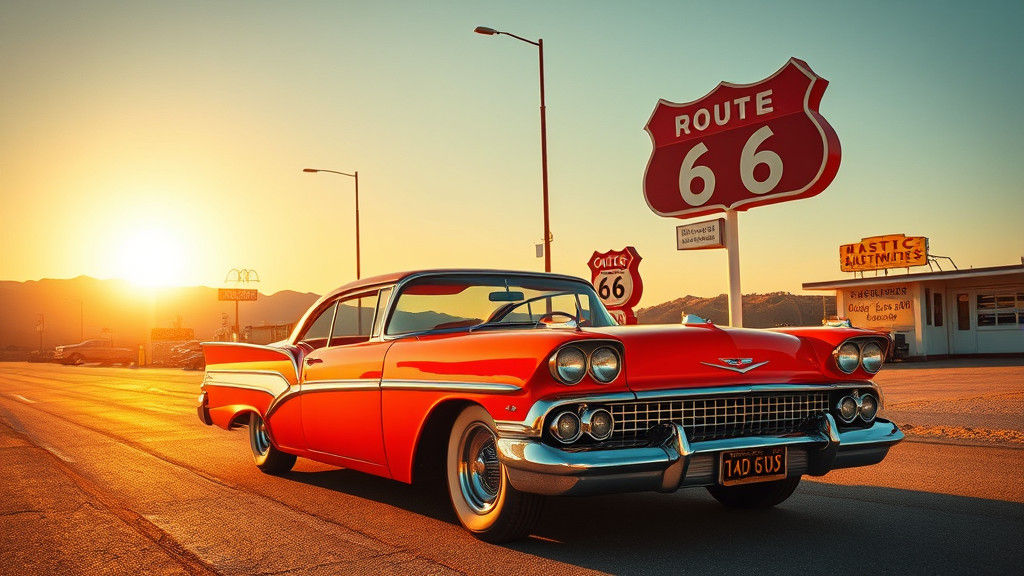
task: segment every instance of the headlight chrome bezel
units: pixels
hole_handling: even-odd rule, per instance
[[[835,364],[840,371],[846,374],[852,374],[860,366],[861,352],[860,346],[856,342],[847,341],[838,346],[833,353]],[[843,357],[847,358],[844,364]]]
[[[880,370],[884,363],[885,359],[885,352],[877,342],[872,341],[864,344],[860,349],[860,365],[865,371],[871,374],[875,374]],[[876,356],[877,358],[877,365],[874,364]],[[868,351],[871,351],[870,361]],[[869,367],[869,362],[875,367]],[[877,355],[873,352],[877,349]]]
[[[870,423],[874,421],[877,416],[880,406],[880,401],[874,394],[866,393],[860,396],[858,411],[859,418],[866,423]],[[869,397],[875,409],[869,415],[866,415],[864,410],[865,402]]]
[[[558,349],[551,357],[549,365],[550,371],[553,377],[559,382],[568,386],[573,386],[581,382],[588,372],[589,366],[589,357],[580,347],[568,345]],[[565,376],[559,366],[559,358],[563,357],[563,354],[571,354],[575,352],[579,354],[582,358],[582,367],[577,378],[573,379]]]
[[[592,378],[599,383],[606,384],[613,382],[618,377],[621,372],[621,358],[617,350],[610,346],[599,346],[589,355],[588,359],[589,369],[588,371]],[[604,378],[599,375],[599,369],[595,360],[599,353],[603,353],[605,351],[609,352],[614,359],[614,371],[608,379],[607,374]]]
[[[563,410],[556,415],[551,421],[550,428],[551,435],[559,442],[566,445],[571,444],[579,440],[583,433],[583,424],[582,420],[578,414],[571,410]],[[559,432],[559,422],[563,416],[569,416],[575,420],[576,426],[576,433],[570,438],[563,438]]]

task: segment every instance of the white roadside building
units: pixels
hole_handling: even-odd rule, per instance
[[[855,278],[802,284],[804,290],[835,291],[839,316],[848,318],[854,327],[890,331],[904,355],[913,358],[925,358],[986,354],[1024,354],[1024,263],[1018,265]]]

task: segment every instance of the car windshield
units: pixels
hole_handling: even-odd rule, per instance
[[[463,330],[483,328],[517,328],[538,326],[543,317],[556,324],[577,318],[581,325],[602,327],[616,324],[599,300],[592,287],[584,282],[559,278],[495,274],[491,275],[447,275],[429,276],[413,280],[404,286],[398,296],[385,331],[390,336],[438,330]]]

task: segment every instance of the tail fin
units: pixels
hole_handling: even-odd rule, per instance
[[[272,346],[227,342],[207,342],[202,344],[206,364],[207,372],[228,370],[237,371],[272,371],[280,373],[291,385],[296,384],[299,374],[299,369],[297,353],[291,349]]]
[[[227,429],[240,425],[250,412],[255,412],[265,417],[273,403],[297,384],[299,373],[299,360],[297,351],[284,347],[255,345],[242,343],[209,342],[202,345],[206,363],[206,373],[202,387],[200,418],[205,423],[212,423]]]

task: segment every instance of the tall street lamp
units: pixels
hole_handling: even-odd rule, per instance
[[[506,35],[535,46],[538,48],[539,59],[540,105],[541,146],[542,164],[543,209],[544,229],[544,246],[545,272],[551,272],[550,248],[551,238],[549,219],[548,184],[545,101],[544,76],[543,39],[532,41],[514,34],[479,25],[474,31],[479,34],[486,35]]]
[[[333,170],[306,168],[302,172],[309,173],[317,173],[322,172],[336,174],[354,178],[355,188],[355,215],[356,257],[356,277],[358,280],[361,276],[360,261],[360,243],[359,220],[359,188],[358,171],[351,173],[347,173]]]

